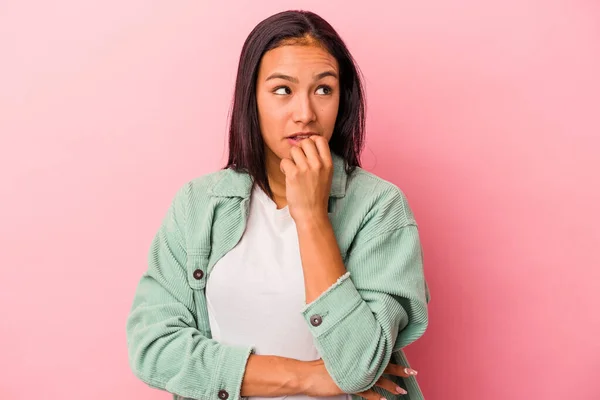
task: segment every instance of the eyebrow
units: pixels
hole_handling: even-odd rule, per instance
[[[266,78],[266,81],[273,79],[283,79],[297,84],[300,81],[296,78],[288,75],[278,73],[277,72],[270,75],[270,76]],[[314,81],[317,81],[322,79],[328,76],[331,76],[337,79],[339,79],[337,75],[334,71],[330,70],[318,74],[314,77]]]

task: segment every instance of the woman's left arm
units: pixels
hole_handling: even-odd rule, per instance
[[[306,290],[307,305],[303,313],[315,340],[316,345],[329,372],[340,388],[347,393],[363,392],[373,386],[389,363],[394,346],[403,347],[418,339],[424,332],[428,323],[427,303],[428,294],[423,272],[422,255],[417,226],[412,223],[388,231],[376,233],[367,225],[358,234],[344,266],[331,224],[327,222],[297,223]]]
[[[312,136],[290,150],[291,158],[281,160],[281,168],[286,177],[286,198],[297,227],[305,285],[307,305],[303,312],[325,366],[337,385],[346,393],[359,393],[371,388],[382,375],[390,360],[394,347],[404,347],[419,338],[424,332],[428,323],[427,305],[429,298],[423,271],[422,254],[417,227],[405,197],[399,189],[391,186],[378,191],[370,212],[354,239],[344,264],[327,212],[327,204],[333,171],[331,155],[327,141],[323,137]]]

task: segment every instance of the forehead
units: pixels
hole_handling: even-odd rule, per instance
[[[338,72],[338,64],[335,58],[325,49],[321,46],[312,44],[306,45],[295,44],[293,45],[284,45],[271,50],[264,54],[259,67],[259,75],[266,74],[274,71],[292,73],[298,75],[302,72],[322,72],[325,70],[332,69]]]

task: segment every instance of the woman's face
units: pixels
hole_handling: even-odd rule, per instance
[[[266,146],[265,150],[268,163],[278,162],[283,158],[290,158],[290,148],[297,142],[288,137],[302,132],[320,135],[330,141],[334,128],[339,106],[340,91],[339,82],[339,68],[336,59],[319,45],[310,44],[308,45],[285,45],[266,52],[260,62],[256,86],[256,95],[260,128]]]

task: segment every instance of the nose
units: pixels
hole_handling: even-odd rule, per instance
[[[310,96],[306,95],[298,95],[294,97],[296,101],[293,107],[293,116],[294,122],[301,123],[306,125],[312,122],[316,119],[316,115],[313,104],[311,102]]]

